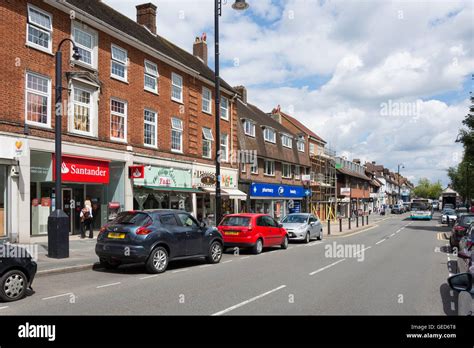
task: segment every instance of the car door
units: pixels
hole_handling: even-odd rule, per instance
[[[280,227],[279,229],[278,224],[272,217],[268,216],[264,216],[264,220],[267,226],[268,233],[269,237],[269,244],[267,245],[271,245],[280,244],[281,238]]]
[[[266,216],[261,215],[263,216],[258,216],[256,220],[256,224],[258,229],[258,231],[263,237],[263,242],[264,246],[266,246],[270,245],[271,236],[269,228],[267,225]]]
[[[310,233],[311,238],[314,238],[315,236],[319,236],[319,231],[317,227],[317,219],[312,215],[310,215],[308,219],[308,222]]]
[[[177,257],[184,256],[186,251],[186,229],[179,224],[175,214],[170,213],[168,214],[164,214],[159,217],[160,225],[164,228],[168,230],[173,238],[170,242],[170,257]]]
[[[190,214],[186,213],[177,213],[178,217],[182,225],[186,231],[186,253],[185,251],[186,256],[198,255],[202,253],[203,246],[202,242],[203,236],[203,232],[198,223]]]

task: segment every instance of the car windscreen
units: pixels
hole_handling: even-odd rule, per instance
[[[462,216],[461,219],[460,224],[467,226],[474,222],[474,215],[464,215],[466,216]]]
[[[414,211],[422,211],[431,210],[431,206],[429,204],[419,203],[412,203],[411,206],[411,210]]]
[[[250,223],[250,217],[238,216],[229,216],[224,218],[220,225],[223,226],[237,226],[241,227],[248,226]]]
[[[123,212],[118,215],[116,219],[111,223],[116,224],[125,224],[129,225],[142,226],[152,221],[149,215],[145,213],[137,212]]]
[[[443,215],[456,215],[454,210],[450,209],[446,209],[446,211],[445,209]]]
[[[286,215],[281,222],[284,223],[305,223],[307,220],[307,216],[305,215]]]

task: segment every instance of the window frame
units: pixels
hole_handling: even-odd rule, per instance
[[[282,178],[288,179],[292,179],[291,166],[291,164],[287,163],[282,163]],[[287,174],[289,175],[285,175],[285,168],[286,168],[288,172]]]
[[[264,137],[264,141],[269,142],[275,144],[276,142],[276,133],[275,129],[274,129],[270,127],[266,127],[263,129]],[[273,132],[273,140],[267,138],[267,131],[269,131]]]
[[[90,64],[81,60],[76,60],[72,58],[74,52],[71,44],[70,55],[71,61],[75,64],[94,70],[98,70],[98,31],[93,29],[85,24],[81,22],[77,21],[72,21],[71,34],[71,39],[75,42],[76,46],[91,53],[91,62]],[[88,48],[77,42],[75,32],[76,29],[85,33],[90,36],[91,36],[92,48]]]
[[[285,133],[284,132],[281,136],[282,146],[287,148],[292,149],[293,137]],[[284,140],[283,140],[284,138],[289,140],[289,145],[285,144]]]
[[[227,133],[221,133],[220,136],[220,152],[221,156],[220,157],[222,161],[223,162],[227,163],[229,159],[229,137]],[[225,148],[225,155],[226,155],[224,159],[222,159],[222,155],[223,153],[222,149],[223,145]],[[225,139],[225,144],[222,144],[223,139]]]
[[[172,72],[171,75],[171,100],[172,100],[179,103],[183,103],[184,87],[184,80],[182,76],[174,72]],[[175,87],[180,88],[180,99],[175,98],[173,95],[173,88]],[[180,79],[181,83],[181,85],[179,86],[174,84],[174,77],[178,77]]]
[[[257,164],[255,166],[252,164],[251,163],[250,169],[250,173],[254,175],[258,175],[259,173],[258,161]],[[255,168],[256,170],[253,169]]]
[[[265,158],[264,163],[264,175],[266,176],[270,176],[274,177],[275,175],[275,161],[273,160],[266,160]],[[270,163],[271,163],[272,173],[267,173],[267,164]]]
[[[52,117],[52,111],[51,107],[52,99],[52,80],[47,76],[30,71],[26,71],[25,78],[25,124],[51,129],[52,127],[51,123]],[[28,92],[43,96],[47,98],[47,123],[44,123],[28,120]],[[48,84],[48,92],[46,93],[40,91],[34,90],[28,88],[28,76],[30,74],[47,80]]]
[[[127,132],[128,110],[128,102],[116,97],[111,97],[110,100],[110,140],[123,143],[127,143]],[[116,116],[123,117],[124,119],[124,138],[118,138],[113,136],[112,129],[112,116]],[[112,101],[114,101],[125,104],[124,105],[124,114],[121,114],[115,111],[112,111]]]
[[[208,88],[203,86],[202,89],[202,96],[201,100],[202,104],[202,109],[201,107],[202,112],[206,113],[207,114],[211,114],[212,116],[212,91]],[[209,108],[207,111],[204,107],[204,102],[207,101],[209,106]],[[205,92],[208,93],[209,97],[209,99],[206,99],[205,96]]]
[[[256,129],[256,124],[250,120],[246,119],[245,121],[244,119],[244,134],[248,136],[255,137]],[[248,133],[247,130],[247,125],[250,125],[252,132]]]
[[[208,159],[212,159],[212,144],[214,140],[213,136],[212,129],[207,127],[202,127],[202,142],[203,140],[202,149],[202,157]],[[209,156],[205,156],[204,149],[204,144],[207,143],[209,148]],[[209,135],[211,136],[206,136],[205,131],[205,130],[209,130]]]
[[[143,137],[144,135],[143,142],[144,146],[147,147],[154,148],[158,148],[158,112],[154,110],[149,108],[145,108],[143,114],[144,126],[144,130]],[[148,125],[146,124],[153,126],[154,128],[154,144],[147,144],[145,140],[146,140],[145,131],[145,125]],[[155,121],[153,122],[146,120],[145,116],[146,112],[153,113]]]
[[[152,62],[149,60],[145,59],[144,62],[144,90],[148,91],[152,93],[157,94],[159,93],[159,85],[158,83],[159,79],[159,75],[158,66],[156,63]],[[149,88],[146,84],[146,78],[148,77],[155,80],[155,89]],[[147,64],[155,67],[156,69],[156,75],[147,71]]]
[[[305,140],[303,136],[299,136],[297,140],[297,151],[300,152],[305,152]],[[300,149],[300,145],[302,145],[302,149]]]
[[[32,4],[27,3],[26,29],[26,45],[35,49],[48,53],[52,54],[53,28],[53,15],[50,13]],[[40,31],[45,32],[49,34],[48,46],[47,48],[36,43],[29,41],[29,27],[31,26]],[[46,27],[42,25],[37,23],[33,23],[30,18],[30,8],[48,17],[50,21],[50,28],[46,28]]]
[[[224,96],[221,96],[220,99],[220,118],[227,121],[229,120],[229,99]],[[225,108],[224,109],[222,100],[226,100],[226,103],[227,107]],[[225,112],[223,115],[222,110],[225,110]]]
[[[183,120],[177,117],[172,117],[171,120],[171,151],[177,153],[183,153],[183,139],[184,127]],[[173,149],[173,132],[179,132],[180,136],[180,149]],[[173,121],[174,120],[178,120],[180,123],[180,128],[174,126]]]
[[[128,82],[128,51],[125,49],[121,47],[116,44],[112,43],[111,45],[110,58],[111,59],[110,64],[110,77],[117,80],[124,82]],[[119,65],[122,65],[124,69],[124,76],[117,75],[113,73],[113,64],[115,63]],[[113,53],[114,49],[121,51],[126,54],[125,55],[125,61],[120,61],[119,59],[115,58]]]
[[[82,83],[73,81],[71,84],[71,101],[73,106],[71,109],[72,114],[68,116],[70,120],[69,127],[69,131],[74,134],[82,135],[86,136],[95,137],[97,136],[97,129],[96,125],[98,108],[96,100],[96,96],[97,90],[92,87],[93,86],[88,86]],[[75,119],[75,113],[74,107],[76,103],[81,103],[79,104],[84,105],[83,103],[77,102],[75,100],[74,94],[76,89],[82,90],[88,92],[90,95],[90,104],[89,121],[90,131],[88,132],[80,130],[75,129],[74,123]]]

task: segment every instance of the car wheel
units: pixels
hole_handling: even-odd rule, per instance
[[[260,254],[262,252],[263,248],[263,241],[262,239],[258,239],[252,249],[253,254]]]
[[[286,234],[281,245],[282,250],[283,249],[287,249],[288,247],[289,242],[288,237]],[[309,237],[309,232],[308,235]]]
[[[222,257],[223,252],[223,248],[221,243],[217,241],[214,241],[210,246],[208,255],[206,258],[207,262],[213,264],[219,263]]]
[[[323,238],[323,231],[321,228],[318,238],[318,240],[322,240]]]
[[[311,233],[307,232],[305,238],[304,243],[307,243],[305,244],[309,243],[311,238],[310,239],[310,234]]]
[[[100,259],[100,266],[101,266],[106,269],[117,269],[120,265],[120,263],[119,262],[115,262],[113,263],[108,261],[104,259]]]
[[[163,247],[158,247],[154,249],[153,249],[146,263],[146,268],[149,273],[151,273],[156,274],[165,272],[166,269],[168,265],[169,259],[168,253],[166,249]]]
[[[28,281],[26,275],[21,271],[17,270],[13,270],[4,274],[0,279],[0,299],[6,302],[16,301],[22,299],[26,295],[26,291],[28,286]]]

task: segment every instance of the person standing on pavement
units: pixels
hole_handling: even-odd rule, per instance
[[[84,206],[80,213],[81,229],[81,239],[84,239],[86,230],[87,228],[89,231],[89,238],[93,238],[92,221],[93,218],[92,205],[90,200],[86,200],[84,203]]]

